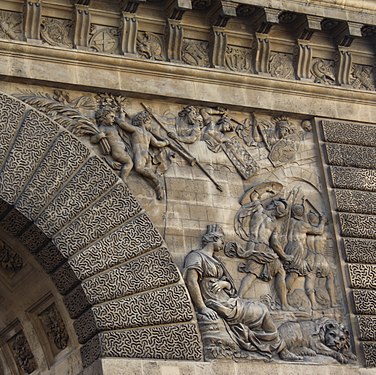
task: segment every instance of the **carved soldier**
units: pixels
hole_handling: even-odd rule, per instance
[[[221,318],[225,321],[230,329],[230,337],[244,350],[255,352],[268,356],[275,352],[284,360],[296,360],[301,359],[287,350],[284,341],[280,339],[278,332],[265,305],[261,302],[243,299],[237,296],[234,283],[225,266],[214,254],[224,248],[224,236],[222,228],[216,224],[208,225],[207,230],[202,239],[202,248],[191,252],[185,257],[184,278],[194,304],[198,313],[202,318],[213,322]]]
[[[291,208],[291,216],[289,225],[288,242],[285,249],[286,254],[291,255],[292,259],[285,266],[287,273],[286,282],[287,290],[290,292],[296,279],[300,276],[305,276],[305,287],[307,295],[310,300],[313,309],[317,308],[314,293],[314,282],[312,286],[312,277],[306,277],[307,275],[312,273],[315,259],[311,257],[308,260],[307,235],[313,235],[318,236],[323,234],[326,221],[326,218],[320,218],[320,223],[316,226],[312,225],[308,222],[305,219],[304,205],[293,204]]]
[[[286,274],[281,261],[289,260],[291,257],[285,253],[280,243],[277,222],[278,219],[286,215],[288,211],[288,202],[281,198],[273,199],[269,205],[264,210],[260,202],[255,201],[252,208],[253,214],[250,221],[249,230],[248,242],[245,250],[238,248],[236,256],[247,259],[247,261],[239,266],[239,271],[248,274],[242,279],[238,294],[243,297],[252,285],[256,278],[268,282],[274,278],[275,287],[283,310],[292,310],[287,301],[287,293],[285,281]]]

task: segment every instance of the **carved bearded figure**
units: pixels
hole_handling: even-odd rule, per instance
[[[214,256],[215,252],[222,250],[224,245],[224,235],[222,229],[218,224],[208,225],[206,234],[202,237],[202,248],[191,252],[185,257],[184,277],[193,301],[200,317],[214,321],[222,317],[229,329],[229,334],[241,349],[269,356],[276,352],[282,360],[296,360],[300,358],[288,351],[280,337],[267,308],[263,303],[238,297],[233,280],[222,262]]]

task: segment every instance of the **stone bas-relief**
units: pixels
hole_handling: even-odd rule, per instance
[[[22,100],[54,118],[57,122],[79,137],[89,137],[92,146],[113,170],[118,172],[120,177],[126,182],[132,170],[147,181],[154,190],[158,201],[164,198],[162,179],[175,157],[179,156],[193,168],[199,168],[215,186],[219,191],[223,189],[188,147],[192,144],[206,144],[208,150],[214,153],[223,153],[242,178],[247,179],[256,174],[259,168],[256,158],[261,150],[266,150],[272,166],[282,165],[293,160],[306,133],[312,131],[309,121],[291,123],[286,116],[278,117],[263,116],[259,122],[253,114],[247,115],[239,120],[231,116],[226,108],[218,108],[200,107],[189,105],[182,108],[173,119],[154,113],[152,109],[143,103],[137,103],[141,110],[131,115],[127,112],[132,103],[124,97],[102,94],[95,96],[83,96],[71,99],[67,93],[56,90],[53,94],[28,93],[16,95]]]

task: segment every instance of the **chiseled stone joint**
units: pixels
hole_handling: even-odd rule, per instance
[[[41,43],[40,35],[41,15],[41,4],[40,0],[25,0],[24,5],[24,37],[27,42]]]

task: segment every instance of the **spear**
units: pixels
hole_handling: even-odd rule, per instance
[[[172,142],[170,140],[170,145],[171,149],[177,152],[182,156],[189,162],[191,166],[196,165],[200,168],[205,175],[211,180],[218,190],[222,192],[223,190],[222,188],[209,173],[196,158],[192,155],[190,153],[180,142],[176,140],[171,138]],[[144,108],[150,115],[161,127],[167,134],[171,132],[167,129],[163,123],[153,114],[150,108],[143,103],[141,104]]]

